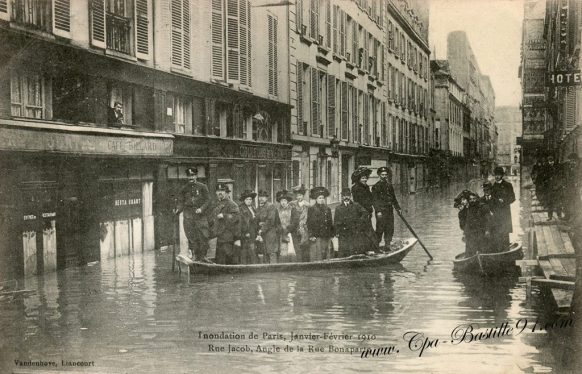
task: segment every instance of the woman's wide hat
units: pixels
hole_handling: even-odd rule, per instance
[[[314,187],[310,192],[310,198],[313,199],[317,199],[317,197],[322,196],[326,198],[328,197],[330,193],[329,192],[327,188],[323,187]]]
[[[351,178],[353,183],[355,183],[360,180],[361,177],[364,176],[369,177],[372,171],[372,170],[364,166],[361,166],[355,170],[352,174]]]

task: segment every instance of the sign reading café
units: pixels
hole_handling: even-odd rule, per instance
[[[546,81],[546,86],[578,86],[582,84],[582,79],[580,69],[575,71],[570,71],[552,72],[547,74]]]

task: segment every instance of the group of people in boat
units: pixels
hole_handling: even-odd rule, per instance
[[[578,193],[579,182],[582,175],[580,171],[580,165],[577,153],[571,153],[565,162],[557,163],[552,155],[539,157],[533,166],[531,172],[532,180],[536,188],[536,194],[539,201],[547,210],[548,214],[548,221],[552,220],[555,212],[557,218],[567,221],[573,218],[576,212],[580,209]]]
[[[301,184],[290,191],[283,190],[276,193],[275,203],[271,203],[269,193],[263,190],[256,192],[248,190],[241,193],[239,204],[235,203],[229,196],[230,191],[227,185],[218,182],[216,189],[216,199],[211,199],[207,186],[197,181],[197,168],[187,168],[188,183],[182,188],[174,214],[183,213],[183,226],[193,258],[197,261],[210,262],[207,257],[210,239],[216,238],[216,251],[214,262],[220,264],[243,264],[317,261],[337,257],[345,257],[379,250],[382,239],[389,250],[394,230],[394,210],[401,211],[391,181],[391,170],[385,166],[377,169],[379,181],[371,187],[367,183],[372,170],[361,166],[351,174],[352,188],[344,188],[341,192],[341,201],[333,213],[326,200],[329,195],[328,189],[322,186],[314,187],[308,192]],[[338,237],[338,248],[333,248],[331,240]],[[372,214],[376,218],[376,230],[372,225]],[[258,206],[254,201],[258,197]]]
[[[515,200],[515,196],[512,184],[504,179],[505,172],[502,167],[496,167],[494,171],[495,181],[491,183],[487,182],[482,184],[483,195],[481,196],[474,192],[467,190],[462,191],[455,199],[454,206],[459,209],[458,215],[460,228],[463,232],[463,238],[466,244],[465,257],[469,257],[478,253],[497,253],[505,250],[510,246],[509,236],[512,231],[512,220],[510,206]]]

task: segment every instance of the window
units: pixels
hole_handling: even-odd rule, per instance
[[[347,35],[346,30],[347,17],[345,12],[338,8],[339,14],[339,20],[340,24],[339,31],[339,53],[341,56],[345,56],[347,43],[346,36]]]
[[[347,141],[349,136],[349,112],[348,83],[346,82],[341,82],[341,139]]]
[[[268,93],[271,95],[278,96],[278,45],[277,40],[278,30],[277,18],[270,14],[268,16],[268,62],[269,66],[268,85]]]
[[[133,124],[132,116],[133,106],[133,88],[129,85],[118,82],[110,82],[108,89],[109,94],[108,109],[108,125],[115,126],[132,126]],[[169,110],[173,112],[173,109]]]
[[[318,40],[320,32],[319,31],[319,12],[320,0],[310,0],[310,28],[309,33],[310,37],[314,40]]]
[[[315,68],[311,67],[311,133],[314,135],[320,135],[321,113],[321,106],[320,108],[321,93],[319,71]]]
[[[212,78],[234,83],[251,86],[251,8],[249,0],[211,0],[211,66]]]
[[[204,98],[194,97],[192,100],[192,113],[193,111],[192,120],[192,134],[197,135],[206,135],[206,114],[204,102]]]
[[[328,131],[328,135],[330,138],[336,135],[336,122],[335,118],[336,112],[336,79],[334,75],[329,75],[325,78],[327,78],[327,115]]]
[[[173,114],[175,133],[190,134],[192,133],[192,117],[191,113],[192,109],[191,104],[191,99],[187,97],[183,96],[175,95],[174,100],[174,109]]]
[[[11,76],[11,115],[17,117],[22,117],[44,119],[48,118],[48,111],[46,105],[46,101],[47,89],[44,77],[39,73],[18,73]]]
[[[4,0],[0,2],[0,19],[11,20],[15,23],[25,25],[33,29],[45,32],[51,32],[58,36],[70,38],[70,0]]]
[[[392,22],[393,21],[389,21],[388,30],[388,42],[389,50],[392,51],[394,50],[394,26]]]

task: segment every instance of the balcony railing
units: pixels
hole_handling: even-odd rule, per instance
[[[106,18],[107,42],[107,48],[119,52],[126,54],[130,54],[131,40],[130,36],[131,24],[131,20],[127,18],[108,12]]]
[[[51,1],[41,0],[12,0],[12,18],[16,23],[32,27],[40,31],[51,32],[52,26],[52,12]]]

